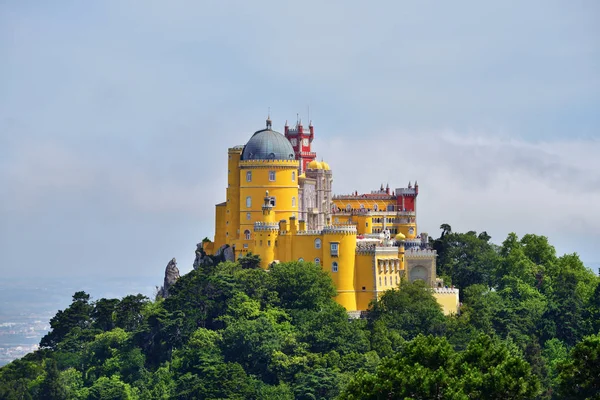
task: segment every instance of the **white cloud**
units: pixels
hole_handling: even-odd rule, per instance
[[[391,187],[405,187],[409,180],[419,179],[420,191],[418,203],[420,229],[437,236],[440,223],[450,223],[456,231],[486,230],[494,237],[494,241],[501,242],[509,232],[514,231],[519,234],[534,233],[545,235],[563,252],[577,251],[589,259],[600,255],[585,241],[591,237],[600,239],[600,166],[600,159],[592,155],[600,153],[600,142],[596,140],[561,141],[534,143],[492,135],[448,131],[444,132],[404,132],[370,133],[368,139],[321,138],[316,138],[316,151],[328,161],[334,173],[334,192],[348,193],[357,190],[364,192],[377,189],[381,183],[389,182]]]

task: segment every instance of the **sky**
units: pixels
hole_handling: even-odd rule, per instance
[[[274,129],[281,131],[286,120],[293,124],[298,116],[315,124],[314,151],[333,168],[335,193],[368,192],[388,183],[393,189],[419,180],[418,228],[437,238],[440,224],[449,223],[455,231],[487,231],[498,244],[511,232],[547,235],[559,254],[576,252],[588,264],[600,262],[600,4],[596,1],[413,2],[383,1],[372,5],[358,1],[248,2],[166,1],[0,1],[0,266],[3,276],[41,278],[57,276],[102,277],[156,276],[160,284],[168,261],[176,256],[181,273],[191,270],[196,243],[214,234],[214,205],[225,199],[227,148],[245,143],[264,123],[270,107]]]

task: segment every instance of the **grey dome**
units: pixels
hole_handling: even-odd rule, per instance
[[[280,133],[270,129],[266,129],[255,132],[246,145],[242,153],[241,160],[293,160],[295,159],[293,147],[291,145],[288,139]]]

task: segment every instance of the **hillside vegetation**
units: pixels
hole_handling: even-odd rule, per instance
[[[74,293],[72,304],[51,318],[51,331],[41,340],[41,349],[0,369],[0,399],[475,399],[600,399],[600,279],[584,266],[576,254],[558,255],[544,236],[510,234],[500,246],[492,244],[486,232],[454,233],[449,225],[442,225],[442,235],[432,243],[438,254],[438,274],[461,291],[461,314],[445,317],[430,291],[419,283],[402,282],[399,289],[386,292],[369,310],[365,319],[349,320],[344,309],[332,300],[336,292],[329,274],[310,263],[291,262],[276,265],[268,272],[259,269],[256,255],[197,269],[181,277],[169,291],[169,298],[152,300],[142,295],[130,295],[120,299],[93,299],[85,292]]]

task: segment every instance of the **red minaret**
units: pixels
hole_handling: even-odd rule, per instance
[[[314,138],[314,128],[311,121],[308,126],[308,130],[305,130],[300,119],[298,119],[295,127],[290,128],[288,125],[287,120],[284,129],[284,135],[290,142],[294,150],[295,158],[300,161],[300,173],[304,172],[308,163],[312,162],[316,157],[316,153],[311,151],[311,145]]]

